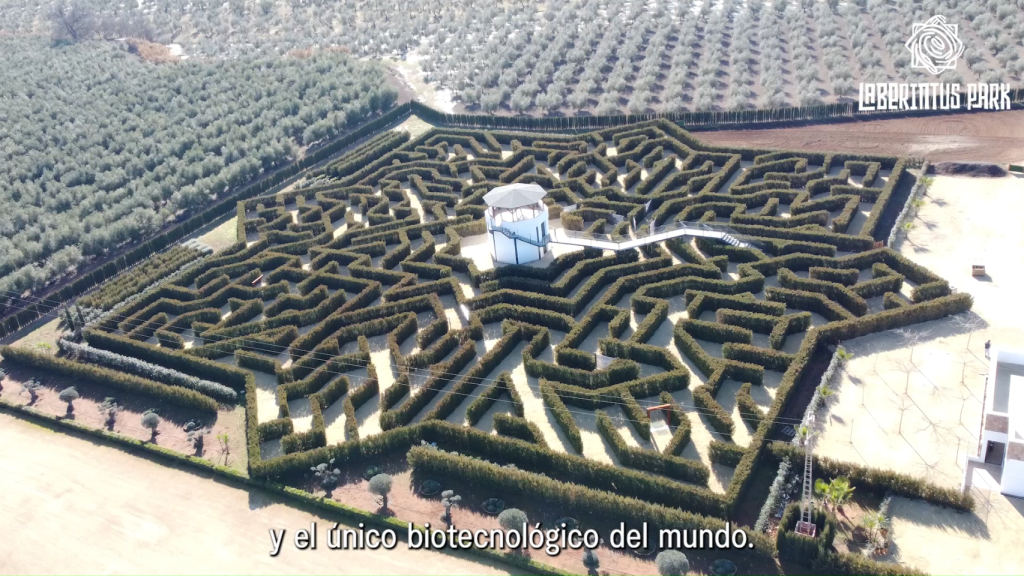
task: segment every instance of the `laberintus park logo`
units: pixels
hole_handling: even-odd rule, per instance
[[[971,83],[964,85],[957,83],[916,82],[912,83],[861,83],[859,90],[859,111],[900,110],[953,110],[962,109],[1008,110],[1011,106],[1008,84],[998,83]],[[911,56],[910,67],[938,76],[944,72],[955,70],[958,62],[965,50],[965,46],[959,35],[959,28],[957,24],[949,22],[945,16],[935,15],[925,22],[913,24],[912,33],[905,45]]]

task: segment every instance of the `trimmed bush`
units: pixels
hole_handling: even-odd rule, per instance
[[[496,413],[493,419],[494,429],[500,434],[527,441],[538,445],[545,448],[548,447],[542,433],[537,425],[519,416],[515,416],[504,413]]]
[[[151,380],[109,369],[62,359],[49,354],[38,353],[23,347],[0,346],[0,356],[13,362],[56,373],[75,379],[79,379],[101,385],[155,398],[185,407],[207,412],[216,412],[218,407],[217,401],[196,391],[176,386],[165,385]]]

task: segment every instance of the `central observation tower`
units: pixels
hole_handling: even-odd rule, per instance
[[[542,202],[547,193],[540,185],[516,183],[495,188],[482,197],[488,207],[485,213],[487,231],[491,238],[491,254],[495,261],[503,263],[520,264],[532,262],[540,259],[546,254],[549,240],[548,223],[548,207]]]

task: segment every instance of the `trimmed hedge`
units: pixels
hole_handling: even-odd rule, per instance
[[[702,462],[671,456],[667,456],[654,451],[631,447],[625,441],[606,412],[599,409],[596,413],[596,420],[597,430],[610,446],[621,464],[625,466],[671,477],[684,481],[706,486],[710,475],[709,469]]]
[[[654,529],[708,529],[713,531],[724,527],[723,521],[680,510],[652,504],[636,499],[575,484],[560,482],[544,476],[518,470],[513,470],[463,456],[457,456],[425,447],[415,447],[407,454],[410,464],[416,472],[457,478],[461,481],[476,485],[485,486],[514,495],[521,495],[558,505],[571,511],[576,518],[606,521],[609,517],[636,527],[645,522]],[[736,552],[740,554],[754,553],[769,558],[774,551],[772,542],[763,535],[739,527],[747,533],[747,540],[755,547],[751,550]]]
[[[671,406],[669,413],[669,425],[677,427],[670,442],[663,452],[669,455],[678,456],[690,441],[691,431],[691,422],[682,408],[668,392],[662,392],[660,396],[660,401]]]
[[[177,386],[166,385],[147,379],[117,371],[88,364],[83,364],[59,358],[49,354],[39,353],[22,347],[10,346],[0,346],[0,356],[8,360],[43,370],[57,373],[73,379],[78,379],[104,386],[151,397],[185,407],[205,412],[216,412],[218,407],[217,401],[198,392]]]
[[[744,448],[734,444],[716,440],[712,440],[709,446],[709,458],[714,463],[736,468],[746,452]]]
[[[739,412],[742,419],[746,421],[756,430],[764,419],[764,411],[760,408],[750,395],[751,383],[744,383],[736,397]]]
[[[524,417],[524,407],[521,399],[511,379],[510,373],[502,372],[495,381],[468,406],[466,413],[467,422],[472,426],[476,425],[483,416],[503,394],[508,393],[510,397],[514,413],[520,418]]]
[[[776,546],[780,559],[796,561],[803,564],[808,565],[819,557],[828,553],[835,538],[836,526],[835,517],[822,511],[820,507],[813,510],[813,521],[817,528],[817,536],[812,538],[793,532],[801,514],[800,503],[791,503],[787,507],[780,521],[776,536]]]
[[[539,427],[535,424],[522,417],[499,412],[494,415],[493,419],[493,423],[495,431],[502,435],[520,439],[547,448],[548,446]]]
[[[820,477],[832,478],[843,476],[849,478],[852,485],[861,488],[874,491],[881,494],[886,492],[912,499],[920,499],[936,505],[945,506],[961,511],[970,512],[974,510],[975,504],[973,497],[954,488],[939,487],[921,478],[889,470],[867,467],[848,462],[834,460],[825,456],[816,455],[814,459],[814,475]],[[773,442],[768,446],[771,453],[778,461],[785,457],[790,457],[791,461],[802,461],[804,454],[803,450],[790,444],[781,442]]]
[[[570,443],[577,453],[582,454],[583,450],[582,440],[579,429],[574,420],[570,412],[566,407],[559,395],[554,391],[552,385],[546,381],[542,380],[540,384],[540,390],[543,402],[551,411],[556,422],[565,434]]]

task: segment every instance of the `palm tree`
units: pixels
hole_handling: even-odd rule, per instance
[[[822,478],[816,478],[814,485],[814,490],[816,494],[820,496],[827,509],[830,505],[834,511],[839,512],[842,506],[851,499],[855,488],[851,487],[848,477],[837,477],[826,483]]]
[[[864,527],[868,529],[868,537],[869,541],[874,542],[880,531],[882,529],[887,525],[888,520],[882,512],[878,511],[866,513],[862,520]]]

